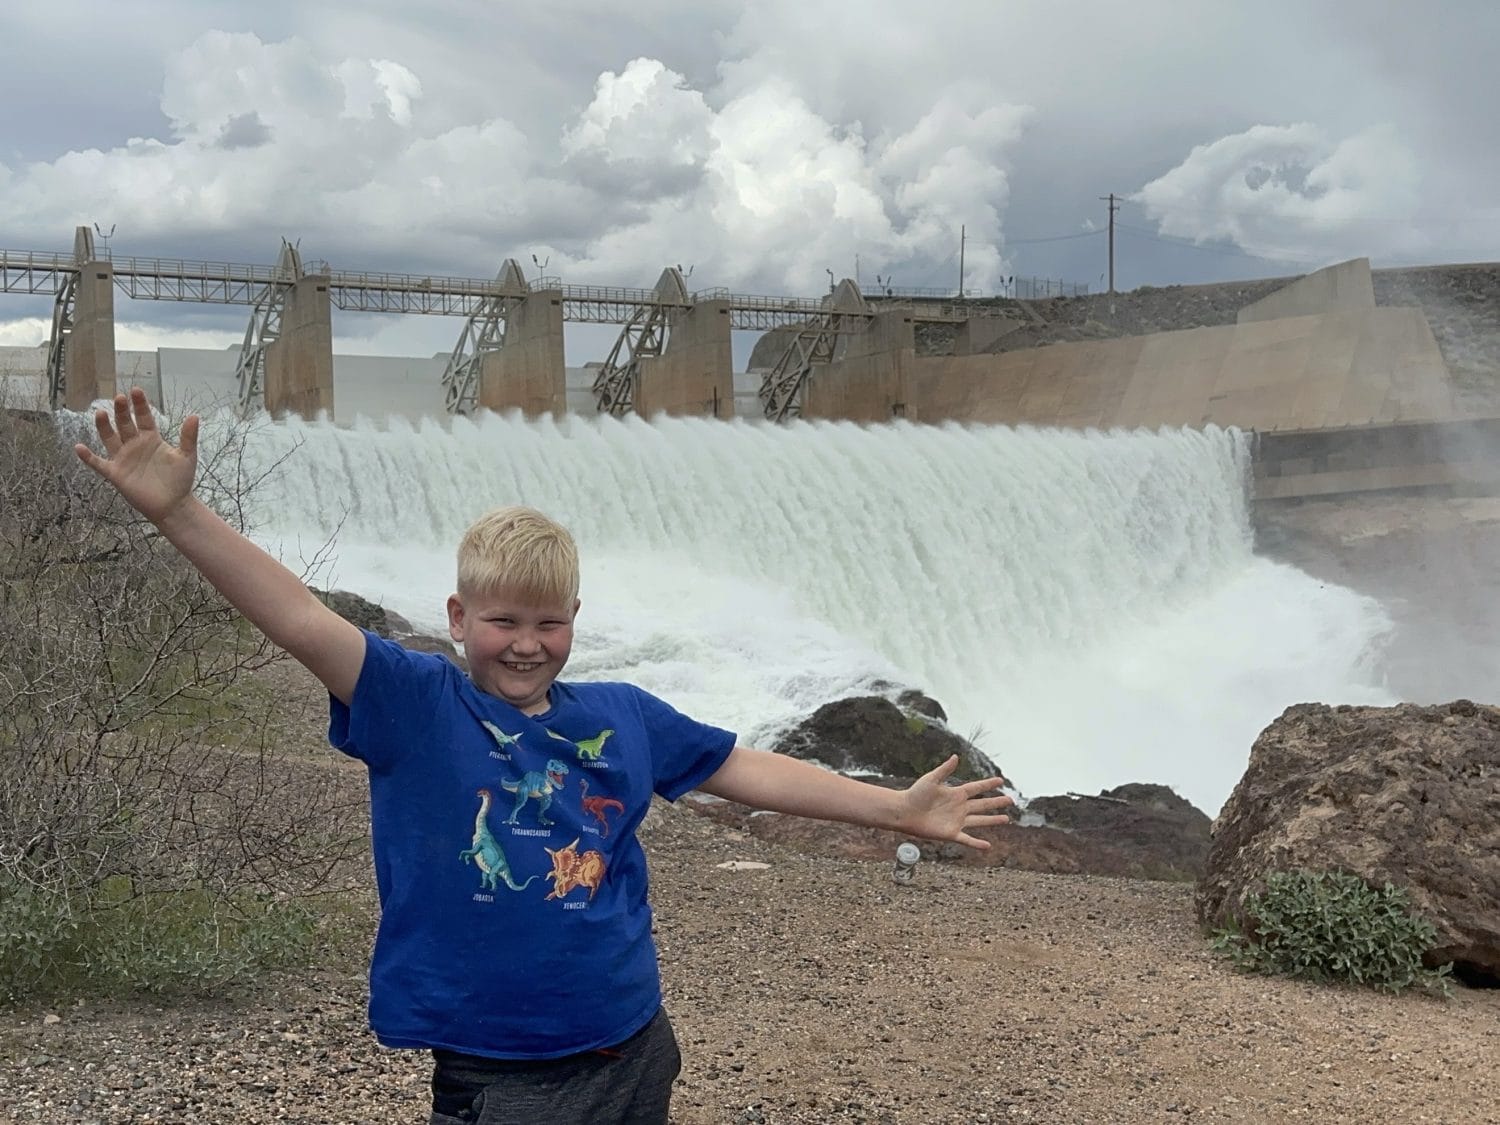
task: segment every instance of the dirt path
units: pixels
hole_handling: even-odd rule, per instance
[[[882,866],[791,853],[675,809],[648,833],[667,995],[686,1061],[675,1105],[680,1123],[826,1123],[1277,1121],[1500,1122],[1500,992],[1461,991],[1451,1002],[1327,989],[1234,974],[1210,956],[1192,927],[1188,886],[924,865],[912,886],[893,886]],[[362,964],[279,980],[245,1000],[165,1009],[149,1006],[21,1011],[0,1019],[0,1103],[11,1122],[228,1122],[383,1123],[424,1121],[427,1071],[418,1055],[379,1050],[364,1028]],[[730,858],[766,861],[767,871],[728,871],[716,866]]]

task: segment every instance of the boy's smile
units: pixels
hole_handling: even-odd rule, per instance
[[[462,646],[470,666],[470,677],[480,689],[503,700],[527,714],[539,714],[549,706],[548,690],[570,657],[574,617],[580,603],[575,599],[571,605],[536,605],[533,601],[503,590],[486,594],[453,594],[447,602],[451,638]]]

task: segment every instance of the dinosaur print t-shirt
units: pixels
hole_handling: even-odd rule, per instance
[[[331,699],[330,742],[369,767],[374,866],[382,913],[371,966],[370,1022],[380,1041],[390,1047],[441,1048],[500,1058],[546,1059],[617,1043],[646,1025],[661,1004],[644,855],[635,834],[654,792],[672,801],[709,778],[724,762],[735,744],[733,733],[694,721],[638,687],[616,683],[553,683],[549,711],[530,717],[480,690],[444,656],[413,652],[367,632],[366,655],[351,707]]]

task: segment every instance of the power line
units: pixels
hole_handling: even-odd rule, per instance
[[[1106,233],[1104,229],[1100,229],[1070,234],[1030,238],[1005,238],[1006,245],[1034,244],[1097,237]]]

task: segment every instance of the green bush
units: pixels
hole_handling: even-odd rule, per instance
[[[33,1000],[53,994],[165,994],[200,991],[252,979],[262,970],[300,963],[312,956],[320,920],[309,904],[244,893],[229,898],[201,889],[182,889],[137,896],[120,880],[67,893],[28,886],[0,876],[0,1001]]]
[[[1230,958],[1240,969],[1323,982],[1344,982],[1395,992],[1414,986],[1448,995],[1451,964],[1433,970],[1424,966],[1424,956],[1435,943],[1436,930],[1428,920],[1409,914],[1406,892],[1388,883],[1378,889],[1352,873],[1299,871],[1269,873],[1264,893],[1251,896],[1244,909],[1249,931],[1233,926],[1213,932],[1212,948]]]

